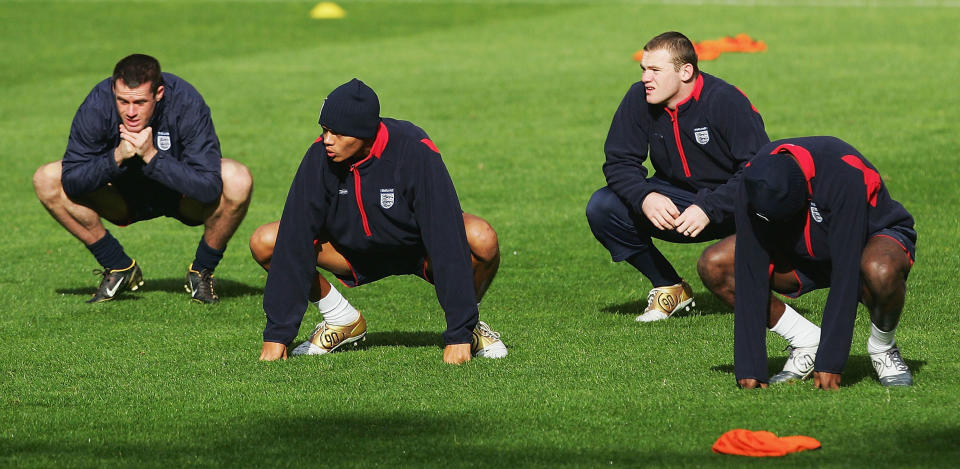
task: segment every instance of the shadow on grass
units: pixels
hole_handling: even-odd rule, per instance
[[[102,439],[94,437],[92,444],[87,435],[44,439],[29,436],[7,441],[0,462],[16,466],[69,464],[79,466],[167,467],[190,465],[213,467],[279,467],[312,466],[366,467],[381,466],[412,467],[598,467],[679,466],[710,467],[742,464],[746,461],[711,453],[708,446],[691,450],[659,448],[655,445],[616,446],[601,440],[580,439],[572,449],[569,441],[531,437],[529,433],[542,434],[544,430],[504,421],[501,417],[468,412],[437,414],[402,412],[371,414],[343,409],[350,403],[318,403],[316,411],[309,415],[288,408],[267,414],[263,410],[227,420],[222,417],[209,419],[195,426],[171,428],[145,421],[137,438]],[[906,422],[895,422],[886,433],[859,436],[884,441],[884,465],[895,467],[923,465],[931,467],[955,461],[960,428],[931,428]],[[862,460],[863,455],[839,445],[823,450],[792,455],[792,467],[809,467],[828,458],[841,463]],[[501,429],[491,435],[478,434],[477,428]]]
[[[364,343],[360,346],[364,348],[370,347],[389,346],[414,347],[441,347],[443,343],[442,334],[437,332],[415,331],[387,331],[385,332],[369,332]]]
[[[180,427],[171,438],[169,429],[157,428],[144,435],[148,440],[126,439],[89,442],[87,436],[56,441],[27,438],[7,442],[0,464],[53,466],[58,462],[81,466],[160,467],[181,467],[187,465],[210,467],[391,467],[583,467],[590,466],[666,464],[681,460],[699,467],[715,465],[723,458],[705,451],[695,455],[672,452],[648,452],[627,448],[612,448],[597,440],[589,447],[565,448],[558,444],[531,439],[513,429],[508,436],[478,435],[477,428],[503,429],[506,424],[498,418],[471,413],[437,414],[398,412],[370,416],[359,411],[348,412],[335,402],[318,403],[315,415],[290,415],[287,409],[270,415],[250,414],[231,421],[208,421],[189,429]]]
[[[434,332],[416,331],[388,331],[384,332],[368,332],[365,339],[353,346],[345,346],[337,349],[334,353],[348,353],[353,350],[362,350],[380,347],[430,347],[439,349],[443,347],[443,343],[442,334]],[[297,341],[290,346],[290,350],[297,346],[303,342]]]
[[[732,312],[730,307],[711,294],[700,294],[695,297],[696,306],[693,307],[690,312],[682,312],[678,313],[679,317],[686,316],[710,315],[719,314],[728,314]],[[612,314],[631,316],[636,316],[644,312],[647,306],[647,300],[644,298],[624,303],[609,305],[601,309],[601,311]]]
[[[851,355],[848,360],[847,365],[842,376],[842,385],[847,386],[856,384],[865,379],[877,381],[869,355]],[[786,357],[776,357],[768,360],[768,370],[770,377],[782,370],[786,361]],[[905,359],[910,370],[914,375],[928,364],[926,360]],[[722,364],[713,366],[710,369],[717,372],[728,374],[734,377],[735,369],[733,364]]]
[[[115,301],[123,301],[136,299],[139,293],[158,291],[186,294],[184,287],[185,282],[184,278],[171,278],[151,279],[147,278],[143,286],[134,292],[126,292],[117,297]],[[251,286],[237,281],[216,277],[215,289],[221,299],[233,297],[254,296],[263,294],[263,288]],[[93,282],[82,287],[55,289],[56,293],[63,295],[73,295],[89,297],[96,291],[97,283]]]

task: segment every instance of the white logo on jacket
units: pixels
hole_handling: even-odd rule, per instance
[[[169,132],[164,132],[160,131],[162,132],[157,132],[157,148],[162,151],[168,151],[171,147],[171,138]]]
[[[694,128],[694,133],[696,141],[699,144],[704,145],[710,141],[709,131],[707,127]]]
[[[815,222],[819,223],[823,221],[823,219],[816,206],[815,203],[811,202],[810,205],[810,210],[811,216],[814,220]]]
[[[394,188],[388,189],[380,189],[380,204],[382,208],[386,209],[390,209],[394,204],[395,199],[394,192]]]

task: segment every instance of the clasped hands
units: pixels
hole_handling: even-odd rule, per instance
[[[642,203],[642,212],[658,230],[674,230],[686,237],[693,238],[703,231],[710,222],[709,218],[699,206],[692,204],[681,213],[671,199],[657,192],[651,192],[644,199]]]
[[[153,140],[152,127],[146,127],[138,132],[129,131],[123,124],[119,124],[119,132],[121,137],[121,141],[114,153],[115,159],[118,166],[124,161],[138,155],[143,159],[144,163],[149,163],[158,152],[154,145]]]

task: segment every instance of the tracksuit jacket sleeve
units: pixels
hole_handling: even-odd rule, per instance
[[[713,223],[721,223],[734,213],[737,191],[743,168],[763,145],[770,143],[761,116],[743,94],[733,91],[711,103],[711,121],[719,123],[718,130],[726,143],[736,166],[735,172],[729,180],[711,190],[705,189],[699,191],[694,201],[707,215]]]
[[[208,204],[219,200],[222,190],[221,167],[221,154],[219,141],[214,128],[209,109],[200,96],[196,94],[188,109],[182,112],[177,123],[178,138],[183,146],[179,159],[170,151],[161,150],[157,147],[158,152],[150,162],[142,168],[144,175],[161,183],[169,188],[201,203]],[[155,147],[158,129],[153,127]]]
[[[815,365],[815,371],[835,373],[841,373],[848,358],[852,340],[860,290],[861,279],[860,264],[867,237],[868,215],[865,186],[860,182],[852,178],[845,178],[845,182],[834,187],[829,187],[831,204],[830,208],[832,219],[828,239],[832,265],[830,289],[825,306],[821,326],[821,338]],[[862,181],[862,176],[858,173],[856,177]]]
[[[89,193],[104,185],[123,172],[114,159],[114,151],[119,143],[119,132],[117,128],[109,128],[116,119],[111,119],[111,113],[117,113],[114,108],[102,105],[103,96],[95,96],[99,90],[94,89],[77,111],[72,122],[68,143],[62,162],[62,184],[66,195],[73,197]]]
[[[283,211],[265,288],[263,306],[267,320],[263,335],[264,341],[288,344],[295,339],[308,304],[309,294],[316,271],[315,237],[322,227],[326,216],[327,205],[322,192],[324,156],[316,148],[323,149],[322,144],[315,144],[305,155],[291,185]]]
[[[426,252],[431,261],[433,281],[440,306],[444,310],[447,327],[443,334],[445,345],[471,343],[472,331],[478,321],[478,311],[469,246],[467,242],[463,220],[463,215],[454,186],[440,155],[428,150],[425,145],[422,150],[425,154],[419,160],[423,162],[422,170],[415,173],[413,207],[414,215],[419,227]]]
[[[735,279],[736,289],[735,304],[734,349],[735,377],[739,379],[751,378],[763,382],[768,382],[766,343],[766,328],[770,290],[770,256],[758,237],[754,223],[759,223],[749,215],[743,184],[739,184],[735,215],[737,234],[735,244]]]
[[[608,187],[626,204],[636,213],[642,213],[641,207],[644,199],[651,190],[646,179],[648,171],[643,164],[647,157],[649,143],[648,130],[649,124],[644,117],[647,105],[644,88],[641,83],[633,85],[623,99],[613,118],[604,147],[606,158],[603,168]]]

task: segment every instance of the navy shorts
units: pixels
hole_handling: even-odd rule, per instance
[[[197,226],[203,224],[203,220],[195,220],[184,216],[180,211],[181,203],[185,196],[162,186],[154,186],[134,188],[130,187],[120,187],[114,186],[127,205],[128,219],[121,226],[164,216],[173,218],[188,226]]]
[[[416,275],[432,283],[432,279],[427,271],[427,267],[425,253],[420,249],[398,250],[376,255],[346,252],[337,248],[345,258],[351,270],[351,275],[335,275],[342,284],[349,288],[374,282],[392,275]]]
[[[800,265],[795,265],[792,271],[800,286],[796,292],[786,293],[780,293],[790,298],[796,298],[817,289],[828,288],[830,284],[831,263],[826,261],[816,262],[811,261]],[[916,231],[910,227],[896,226],[883,229],[875,233],[870,237],[884,237],[889,238],[896,242],[904,251],[908,255],[911,267],[915,259],[915,245],[917,237]]]

